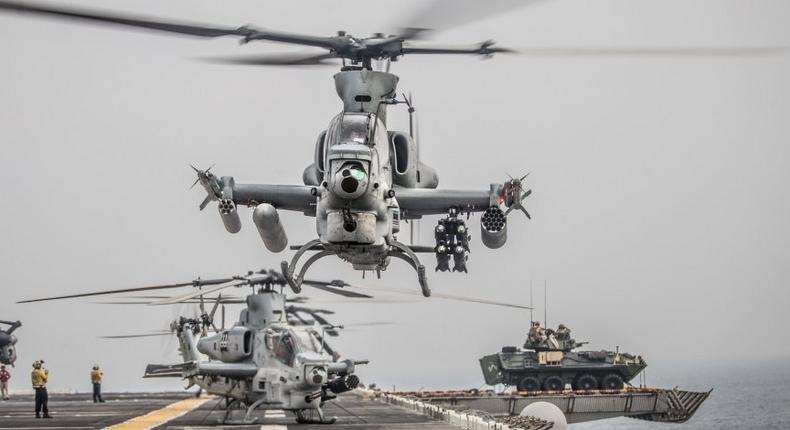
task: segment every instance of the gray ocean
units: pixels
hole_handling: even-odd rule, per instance
[[[676,370],[669,372],[665,369],[661,369],[661,373],[672,377],[661,378],[652,380],[648,374],[649,385],[671,388],[676,385],[681,389],[701,391],[713,388],[712,394],[692,419],[683,425],[654,423],[625,418],[621,418],[596,422],[573,424],[570,428],[574,430],[627,429],[669,429],[673,428],[693,430],[754,429],[778,429],[786,430],[790,429],[790,360],[753,361],[746,361],[724,365],[707,361],[685,365],[679,365]],[[675,383],[669,385],[669,380]]]

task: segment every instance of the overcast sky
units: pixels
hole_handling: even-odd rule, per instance
[[[500,56],[488,61],[465,57],[408,57],[395,64],[402,90],[414,92],[420,119],[422,160],[438,170],[443,188],[485,189],[512,174],[529,173],[531,222],[516,214],[510,218],[508,245],[497,251],[481,246],[476,216],[468,275],[430,272],[433,290],[528,304],[530,279],[535,281],[535,300],[542,303],[542,280],[550,286],[548,325],[567,324],[594,349],[616,347],[646,356],[654,379],[672,386],[686,382],[673,375],[674,365],[708,359],[734,361],[747,357],[774,359],[790,356],[790,345],[780,333],[787,326],[790,225],[790,141],[790,55],[737,57],[544,57]],[[234,67],[201,63],[193,59],[213,55],[289,51],[295,48],[263,42],[239,47],[234,39],[202,40],[0,15],[0,178],[3,209],[0,213],[0,319],[23,320],[13,389],[30,388],[26,373],[33,359],[46,359],[53,389],[89,390],[89,367],[98,362],[106,371],[105,390],[180,389],[180,381],[141,381],[146,363],[177,363],[175,344],[153,339],[110,341],[97,336],[163,329],[179,309],[91,304],[91,300],[25,305],[13,304],[25,298],[180,281],[274,267],[291,254],[273,255],[263,248],[247,209],[242,209],[243,230],[237,236],[226,233],[213,206],[199,213],[202,191],[188,189],[194,177],[187,164],[216,165],[215,172],[246,182],[300,184],[302,169],[312,161],[315,138],[340,108],[332,78],[337,68],[293,69]],[[790,46],[790,3],[782,0],[547,0],[511,13],[442,33],[439,42],[467,43],[490,39],[512,47]],[[398,324],[347,332],[334,344],[345,355],[372,360],[360,373],[363,381],[401,388],[476,387],[483,383],[477,359],[506,345],[521,345],[528,327],[528,312],[419,298],[403,304],[332,304],[335,322],[391,321]],[[395,16],[406,16],[414,2],[322,2],[85,0],[67,2],[231,26],[251,23],[268,28],[327,36],[342,28],[360,36],[392,28]],[[380,280],[365,279],[335,258],[316,263],[312,277],[418,289],[414,272],[397,260]],[[314,219],[281,212],[292,245],[315,237]],[[422,242],[430,244],[436,216],[422,221]],[[405,114],[391,114],[391,127],[405,128]]]

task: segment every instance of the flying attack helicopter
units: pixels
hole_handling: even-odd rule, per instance
[[[0,330],[0,363],[13,366],[17,358],[16,349],[17,338],[12,333],[17,329],[23,325],[18,321],[13,322],[0,320],[0,325],[5,325],[10,326],[5,330]]]
[[[187,282],[92,292],[20,301],[26,303],[73,298],[156,291],[193,287],[194,291],[172,297],[146,296],[136,298],[153,299],[141,303],[156,304],[199,303],[200,314],[193,317],[181,317],[172,322],[168,331],[107,337],[120,339],[175,334],[179,341],[179,350],[184,362],[171,365],[148,365],[144,377],[169,377],[180,378],[210,393],[227,399],[224,422],[233,422],[232,412],[241,405],[247,408],[242,423],[254,422],[253,412],[259,408],[273,408],[293,411],[299,423],[331,423],[335,420],[324,415],[322,405],[340,394],[354,389],[360,381],[354,372],[357,365],[368,364],[365,360],[342,359],[326,342],[326,336],[335,336],[342,327],[329,323],[322,315],[331,311],[300,306],[304,299],[300,298],[290,304],[282,292],[287,283],[284,275],[272,270],[260,270],[237,276],[208,279],[200,278]],[[245,306],[233,327],[225,328],[225,303],[240,303],[236,298],[209,295],[231,287],[251,287],[253,292],[244,299]],[[374,297],[356,290],[365,291],[366,287],[354,287],[340,280],[328,281],[305,280],[303,284],[350,299],[368,300]],[[524,306],[450,295],[438,295],[446,299],[528,309]],[[222,320],[219,328],[215,323],[215,315],[221,309]],[[410,290],[402,291],[395,288],[394,292],[417,293]],[[206,304],[212,302],[213,306],[207,311]]]
[[[317,238],[295,247],[296,252],[292,259],[281,264],[285,278],[294,292],[300,292],[304,276],[311,265],[321,258],[335,254],[358,270],[379,272],[386,270],[392,257],[404,260],[416,270],[423,295],[430,296],[425,266],[416,254],[423,252],[436,254],[436,271],[467,271],[470,234],[462,215],[481,211],[481,241],[489,248],[503,247],[507,237],[507,216],[515,209],[530,217],[522,202],[532,193],[524,185],[525,175],[478,190],[440,190],[437,172],[420,159],[418,139],[412,126],[408,132],[389,130],[387,123],[387,111],[390,106],[406,105],[411,119],[415,111],[413,99],[397,92],[398,76],[388,72],[391,64],[405,55],[465,54],[487,58],[499,53],[514,52],[488,41],[465,47],[429,46],[421,42],[434,28],[429,25],[432,17],[445,22],[444,29],[502,12],[501,2],[480,4],[470,13],[462,12],[469,2],[451,1],[430,1],[414,20],[390,33],[375,33],[369,37],[356,37],[344,31],[331,36],[317,36],[265,30],[249,26],[231,27],[195,24],[31,3],[0,0],[0,11],[76,20],[206,38],[235,37],[242,43],[265,41],[307,46],[322,50],[313,54],[273,55],[221,59],[225,63],[254,65],[303,66],[340,62],[343,67],[334,76],[336,90],[343,103],[343,111],[329,121],[328,127],[317,136],[314,161],[303,171],[302,184],[240,184],[231,176],[219,177],[212,172],[195,168],[198,181],[208,193],[200,208],[216,200],[221,218],[228,232],[237,233],[241,228],[238,206],[245,205],[253,209],[253,221],[267,249],[279,253],[288,247],[288,239],[278,211],[297,211],[316,218]],[[734,55],[772,52],[772,48],[723,48],[582,48],[520,49],[519,53],[539,55]],[[417,220],[427,215],[442,215],[435,228],[435,244],[428,246],[407,244],[399,239],[401,221]],[[511,8],[531,3],[527,1],[510,1],[507,6]],[[310,252],[314,253],[300,266],[301,259]],[[384,70],[374,70],[376,64]]]
[[[290,262],[282,261],[283,275],[294,292],[299,293],[308,267],[322,257],[336,255],[358,270],[380,272],[386,270],[392,257],[404,260],[416,270],[423,295],[430,296],[425,267],[417,256],[418,252],[435,253],[437,260],[436,271],[449,271],[452,257],[454,271],[467,272],[470,234],[461,214],[485,211],[481,224],[482,240],[488,248],[499,248],[506,242],[506,215],[513,209],[520,209],[529,218],[521,202],[532,192],[523,190],[522,179],[512,179],[503,184],[493,184],[480,191],[440,190],[437,172],[420,160],[414,128],[407,133],[387,129],[387,107],[406,104],[411,117],[414,113],[413,99],[397,93],[398,76],[385,71],[372,70],[375,61],[395,61],[406,54],[469,54],[487,57],[509,50],[496,47],[491,40],[466,48],[409,45],[409,41],[422,37],[429,29],[409,26],[394,34],[377,33],[361,39],[342,31],[329,37],[284,33],[247,27],[229,28],[178,23],[82,10],[57,8],[40,4],[0,1],[0,10],[91,21],[211,38],[223,36],[237,36],[242,43],[263,40],[322,48],[327,52],[304,58],[256,58],[252,64],[300,65],[319,63],[335,58],[343,61],[343,67],[334,77],[337,92],[343,103],[343,112],[331,119],[327,128],[320,133],[315,144],[315,161],[304,170],[302,185],[237,184],[233,177],[216,177],[211,171],[194,168],[207,196],[200,206],[202,211],[211,201],[217,201],[221,218],[228,232],[236,233],[242,229],[237,207],[243,205],[253,208],[253,220],[267,249],[273,252],[282,252],[289,244],[277,210],[297,211],[316,218],[317,238],[299,246]],[[401,221],[419,219],[426,215],[446,215],[436,227],[436,244],[431,246],[408,245],[398,240]],[[306,252],[314,252],[300,268],[298,264]]]

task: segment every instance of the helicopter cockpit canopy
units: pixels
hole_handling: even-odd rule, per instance
[[[348,143],[367,144],[369,140],[370,130],[370,114],[348,114],[344,114],[341,121],[337,143]]]
[[[287,365],[293,366],[296,355],[303,352],[320,353],[321,349],[321,343],[317,338],[314,332],[307,330],[295,330],[269,329],[265,335],[265,343],[267,348],[271,351],[278,360]]]
[[[330,123],[325,136],[326,141],[325,147],[328,148],[335,145],[346,144],[358,144],[372,146],[378,141],[387,142],[386,128],[381,121],[375,114],[360,112],[343,112],[335,117]]]

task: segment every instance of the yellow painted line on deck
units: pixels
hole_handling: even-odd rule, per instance
[[[182,416],[206,403],[214,398],[213,396],[203,396],[199,398],[192,398],[176,402],[163,408],[112,426],[105,428],[109,430],[147,430],[158,426]]]

